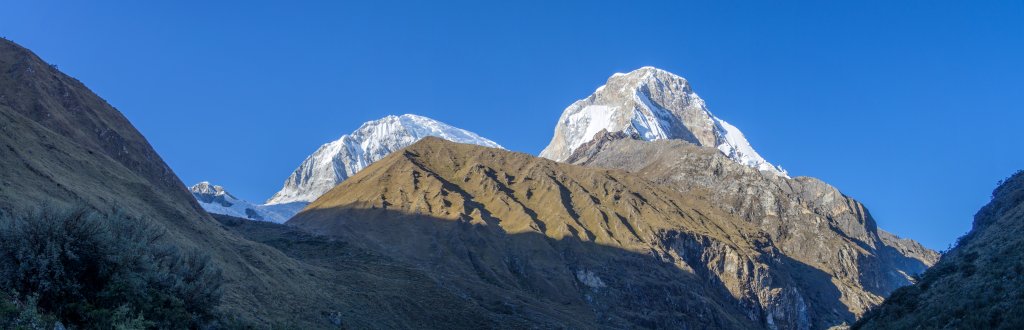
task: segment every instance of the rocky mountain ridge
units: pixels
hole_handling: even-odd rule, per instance
[[[557,320],[567,313],[602,327],[679,327],[815,329],[852,323],[866,308],[878,304],[896,280],[908,281],[904,274],[921,270],[935,255],[921,250],[922,256],[902,256],[917,262],[896,265],[875,248],[865,247],[841,231],[829,237],[840,248],[825,251],[795,250],[792,246],[806,236],[788,237],[764,228],[778,218],[755,222],[744,213],[723,209],[701,194],[692,194],[669,183],[627,171],[561,164],[522,154],[427,138],[378,162],[328,192],[288,223],[318,233],[336,235],[366,247],[437,272],[476,300],[490,301],[497,297],[514,297],[490,303],[517,305],[526,313],[540,313]],[[703,157],[709,157],[744,176],[777,178],[781,176],[740,165],[716,151],[689,145]],[[825,219],[814,218],[815,228],[834,233]],[[835,264],[854,265],[844,271],[829,267]],[[879,238],[871,242],[886,247]],[[849,211],[836,209],[833,216]],[[739,187],[751,184],[737,180]]]
[[[901,238],[879,229],[865,206],[820,180],[808,177],[788,178],[769,174],[736,164],[719,153],[681,141],[641,141],[621,133],[601,132],[594,141],[578,149],[568,161],[582,165],[625,170],[669,187],[688,196],[710,202],[714,207],[754,225],[771,238],[783,253],[830,274],[842,294],[839,304],[853,314],[860,315],[879,303],[893,290],[912,283],[912,276],[920,273],[937,261],[939,254],[911,240]]]

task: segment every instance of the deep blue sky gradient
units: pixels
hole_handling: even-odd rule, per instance
[[[235,195],[258,202],[270,196],[304,157],[321,145],[357,128],[363,122],[390,114],[417,113],[474,131],[513,150],[536,154],[548,143],[561,111],[576,99],[586,97],[612,74],[651,64],[687,77],[715,114],[742,129],[761,155],[795,174],[819,177],[864,202],[883,228],[942,250],[969,229],[974,212],[987,201],[996,181],[1024,166],[1024,82],[1024,4],[1020,1],[838,1],[808,2],[557,1],[495,2],[377,1],[316,3],[239,1],[235,3],[198,1],[33,1],[4,1],[0,15],[0,34],[25,46],[84,83],[125,113],[187,184],[206,179],[225,186]]]

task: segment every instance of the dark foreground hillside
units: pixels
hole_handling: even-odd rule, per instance
[[[269,326],[302,328],[373,327],[403,328],[418,327],[455,328],[480,328],[496,322],[491,315],[424,276],[406,272],[369,271],[360,275],[298,260],[265,244],[254,242],[225,229],[201,209],[177,177],[124,116],[75,79],[69,77],[20,46],[0,38],[0,215],[4,216],[1,226],[27,241],[42,242],[71,257],[75,251],[89,251],[88,245],[78,246],[56,234],[76,233],[114,247],[129,246],[135,234],[122,234],[110,223],[133,222],[157,234],[152,244],[207,258],[223,282],[212,291],[219,299],[204,308],[206,319],[174,324],[183,327]],[[119,284],[156,280],[139,266],[147,263],[113,261],[101,264],[89,258],[63,260],[63,269],[72,273],[108,274],[93,268],[115,265],[122,271],[112,282],[105,274],[100,281],[80,281],[72,275],[62,277],[80,296],[38,293],[46,284],[27,272],[25,280],[0,288],[0,314],[15,321],[32,319],[46,324],[57,321],[44,315],[75,316],[90,317],[96,309],[113,319],[131,321],[140,315],[148,321],[161,317],[141,306],[126,302],[114,309],[81,305],[87,301],[75,297],[98,297],[101,293],[118,292],[126,297],[141,298],[137,291],[121,290]],[[10,244],[7,272],[30,266],[33,258],[21,257],[19,245]],[[61,319],[66,325],[93,328],[106,328],[88,319]],[[75,220],[66,210],[82,210],[95,220]],[[47,217],[57,224],[90,224],[86,226],[40,226]],[[181,264],[154,252],[153,257],[172,265]],[[42,315],[31,316],[33,298]],[[43,250],[29,249],[36,255],[46,255]]]
[[[865,329],[1024,329],[1024,172],[1019,172],[1006,180],[994,190],[992,200],[976,214],[973,229],[932,268],[925,272],[917,284],[897,290],[879,307],[866,315],[854,328]]]

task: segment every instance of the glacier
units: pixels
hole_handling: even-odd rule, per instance
[[[595,135],[603,130],[610,132],[625,132],[646,141],[669,139],[684,140],[700,146],[715,148],[737,163],[788,178],[788,173],[780,167],[770,163],[757,153],[739,129],[711,113],[686,79],[664,70],[648,66],[626,73],[615,73],[591,95],[575,102],[564,110],[560,117],[551,141],[539,156],[558,161],[567,160],[577,148],[593,139]]]
[[[258,221],[265,221],[277,223],[284,223],[304,208],[309,203],[297,202],[271,205],[257,204],[238,198],[227,192],[222,186],[211,184],[208,180],[191,186],[190,191],[203,209],[210,213],[221,214]]]
[[[282,189],[266,201],[266,205],[274,205],[301,202],[311,202],[357,172],[393,152],[408,146],[427,136],[432,136],[460,143],[474,144],[494,148],[502,148],[499,144],[466,130],[455,127],[433,119],[411,114],[398,116],[388,116],[378,120],[367,122],[350,134],[344,135],[337,140],[323,145],[303,161],[284,183]]]

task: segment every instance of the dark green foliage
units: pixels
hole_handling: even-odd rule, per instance
[[[36,297],[27,297],[24,301],[16,299],[15,294],[5,293],[0,293],[0,328],[5,329],[52,329],[57,320],[54,316],[41,313],[38,309]]]
[[[955,247],[943,256],[942,260],[922,275],[915,285],[898,289],[881,305],[863,316],[853,329],[1024,329],[1024,245],[1024,172],[1017,172],[995,189],[992,201],[977,213],[972,231],[960,238]]]
[[[1024,169],[1015,172],[1011,175],[1004,179],[1002,179],[998,180],[996,185],[997,187],[1002,186],[1009,180],[1015,177],[1019,176],[1024,175]],[[994,199],[996,195],[997,190],[993,191],[992,196],[990,196]]]
[[[196,251],[180,249],[164,242],[165,231],[144,220],[123,216],[103,216],[93,212],[80,210],[40,212],[30,217],[0,216],[0,289],[13,293],[15,300],[36,302],[41,312],[55,315],[67,324],[95,328],[121,328],[126,329],[200,327],[214,321],[221,294],[222,277],[220,271],[212,266],[209,257]]]

